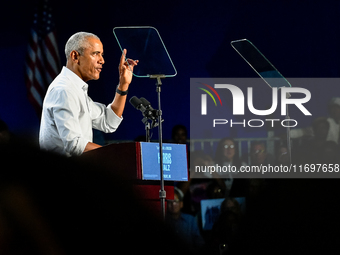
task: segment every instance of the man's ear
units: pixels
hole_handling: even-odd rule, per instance
[[[72,61],[73,62],[79,63],[77,62],[79,62],[79,58],[80,54],[76,51],[74,50],[70,53],[70,57]]]

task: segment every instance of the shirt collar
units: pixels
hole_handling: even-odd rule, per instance
[[[72,71],[66,67],[64,66],[62,70],[62,71],[66,77],[67,76],[70,79],[73,84],[80,88],[85,92],[87,93],[88,89],[88,84],[82,80],[79,76]]]

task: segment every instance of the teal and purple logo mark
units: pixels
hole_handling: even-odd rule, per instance
[[[199,89],[203,90],[204,92],[208,93],[206,94],[202,94],[201,97],[201,114],[206,116],[207,112],[207,94],[213,99],[214,103],[216,107],[217,105],[216,101],[214,97],[210,91],[204,88],[199,87]],[[222,106],[222,102],[220,97],[216,90],[214,88],[207,84],[203,83],[200,83],[210,89],[217,97],[219,101],[221,106]]]

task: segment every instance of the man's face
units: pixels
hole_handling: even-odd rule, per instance
[[[178,194],[174,194],[174,200],[170,201],[167,202],[167,205],[168,213],[173,214],[179,214],[181,210],[181,209],[183,206],[183,202],[179,200],[178,196],[176,195]]]
[[[254,163],[260,164],[264,162],[266,158],[267,154],[265,150],[265,146],[261,144],[257,144],[259,145],[255,145],[252,151],[252,156],[254,161],[255,161]]]
[[[185,144],[187,139],[186,135],[186,131],[182,129],[180,129],[175,133],[174,138],[175,142],[182,144]]]
[[[85,48],[84,52],[79,57],[79,72],[82,79],[86,82],[90,80],[95,80],[99,79],[101,70],[102,70],[102,65],[104,64],[103,51],[103,46],[100,40],[97,39],[92,37],[87,38],[89,47]]]
[[[234,142],[230,140],[226,140],[224,143],[224,155],[229,161],[233,161],[232,160],[235,155],[235,147]]]

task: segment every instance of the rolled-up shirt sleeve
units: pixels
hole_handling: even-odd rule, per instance
[[[102,131],[106,133],[110,133],[115,132],[118,127],[123,119],[122,117],[118,117],[115,113],[111,108],[111,104],[110,103],[107,107],[103,104],[95,102],[92,101],[91,98],[87,98],[89,99],[90,109],[90,113],[92,121],[92,127],[95,129]]]
[[[90,141],[83,136],[83,132],[81,128],[81,124],[79,121],[79,116],[84,110],[78,100],[76,96],[71,92],[64,90],[55,90],[53,94],[55,99],[53,106],[51,109],[51,114],[53,114],[53,118],[58,132],[61,139],[63,143],[65,153],[68,155],[81,155],[84,151],[87,144]]]

